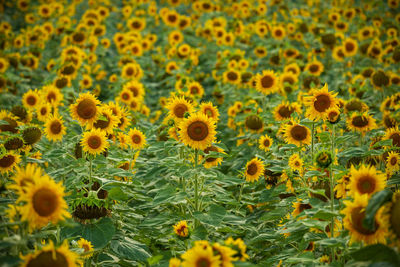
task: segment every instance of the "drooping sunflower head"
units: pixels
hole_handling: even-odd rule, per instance
[[[345,214],[345,218],[343,220],[343,224],[346,229],[349,230],[350,238],[350,243],[358,242],[362,241],[368,244],[382,243],[385,244],[386,242],[386,236],[388,232],[387,228],[387,224],[386,220],[383,220],[382,213],[383,209],[378,210],[375,216],[375,229],[372,230],[365,227],[363,223],[366,214],[365,210],[368,204],[368,195],[356,195],[353,202],[348,201],[344,201],[346,208],[341,211],[342,214]]]
[[[264,174],[265,166],[263,162],[259,159],[257,157],[247,162],[244,174],[246,181],[251,182],[253,182],[258,181],[260,176]]]
[[[254,115],[250,115],[246,117],[245,122],[245,127],[251,131],[256,132],[261,132],[263,129],[264,125],[263,121],[261,117],[255,114]]]
[[[89,130],[91,131],[84,132],[83,136],[81,140],[81,144],[83,151],[84,151],[90,154],[95,155],[99,154],[103,152],[108,148],[109,144],[106,137],[106,133],[98,129],[94,129]]]
[[[314,120],[326,119],[327,115],[326,111],[337,106],[336,94],[332,94],[332,93],[328,91],[328,85],[326,84],[320,89],[311,89],[309,92],[309,96],[305,97],[304,100],[305,104],[307,107],[306,115],[309,119]]]
[[[264,70],[261,74],[257,74],[256,83],[256,90],[266,95],[268,95],[276,92],[279,88],[279,77],[274,71],[268,70]]]
[[[293,209],[292,215],[295,217],[299,215],[299,214],[305,210],[310,209],[312,209],[312,206],[308,203],[303,203],[301,199],[298,199],[298,201],[293,203],[294,211]]]
[[[380,191],[384,189],[386,185],[386,176],[380,172],[373,166],[367,166],[361,165],[360,169],[356,169],[353,165],[351,168],[350,176],[350,185],[349,183],[350,192],[353,196],[357,194],[361,195],[366,194],[370,196],[376,192]]]
[[[25,128],[22,133],[22,136],[26,145],[32,145],[36,143],[41,139],[42,135],[42,131],[36,126],[30,126],[26,128]]]
[[[210,146],[215,139],[216,132],[215,127],[216,129],[215,121],[211,119],[206,115],[199,112],[191,114],[188,118],[183,119],[179,125],[179,132],[180,138],[184,144],[192,148],[196,149],[205,150],[209,146]]]
[[[192,103],[189,102],[189,101],[182,97],[175,97],[171,99],[167,105],[167,109],[169,110],[169,115],[177,122],[181,121],[185,116],[185,113],[189,113],[188,114],[192,113],[194,108]]]
[[[89,93],[82,93],[84,94],[80,94],[79,98],[77,99],[75,104],[70,105],[71,116],[76,120],[83,126],[88,125],[92,125],[97,119],[100,113],[100,109],[99,107],[100,101],[96,99],[96,97]]]
[[[10,137],[6,139],[3,145],[6,150],[16,150],[21,149],[24,145],[24,141],[21,137],[17,136],[13,137]]]
[[[6,132],[17,133],[18,131],[17,126],[18,128],[18,122],[16,117],[11,113],[7,110],[0,110],[0,120],[4,121],[3,122],[0,126],[0,132]]]

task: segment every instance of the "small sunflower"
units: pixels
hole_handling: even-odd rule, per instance
[[[60,105],[64,97],[60,90],[52,84],[51,84],[44,86],[41,91],[42,98],[47,102],[51,104],[52,107],[56,107]]]
[[[82,93],[84,94],[80,94],[79,98],[77,99],[75,104],[70,105],[70,110],[72,118],[78,121],[83,126],[88,125],[92,125],[97,119],[100,114],[100,109],[98,105],[100,105],[100,101],[96,99],[96,97],[89,93]]]
[[[307,107],[306,116],[311,120],[315,120],[317,121],[321,119],[326,119],[327,117],[326,111],[331,108],[335,108],[338,104],[336,98],[337,93],[332,94],[332,93],[328,91],[328,85],[326,84],[320,89],[311,89],[309,92],[309,96],[304,97],[304,103]]]
[[[275,93],[278,89],[279,82],[279,78],[277,74],[270,70],[264,70],[261,74],[257,74],[256,79],[256,90],[266,95],[268,95],[272,93]]]
[[[371,230],[364,227],[363,222],[365,215],[365,210],[368,204],[368,195],[355,195],[355,198],[353,202],[349,201],[344,201],[346,208],[340,212],[345,215],[343,222],[344,227],[349,230],[350,238],[350,244],[355,242],[362,241],[369,245],[370,244],[380,243],[385,244],[386,242],[386,237],[388,233],[388,229],[386,220],[383,220],[382,213],[383,209],[380,209],[375,216],[375,229]]]
[[[229,69],[223,73],[223,79],[224,83],[236,84],[236,85],[240,84],[241,80],[241,73],[237,70],[233,69]]]
[[[169,116],[170,116],[177,122],[183,119],[185,115],[185,113],[192,113],[194,108],[192,103],[189,102],[189,101],[182,97],[175,97],[171,99],[167,105],[167,109],[169,110]]]
[[[108,148],[109,144],[107,140],[105,132],[102,131],[98,129],[93,129],[91,130],[86,132],[85,131],[81,140],[81,144],[83,151],[90,153],[88,154],[96,155],[101,153],[107,148]]]
[[[37,118],[39,121],[45,122],[47,119],[52,110],[51,104],[47,102],[43,101],[36,106],[36,110]]]
[[[284,127],[283,130],[286,143],[290,144],[294,144],[299,147],[303,145],[309,145],[311,142],[311,132],[308,127],[301,125],[298,123],[292,120],[291,123],[287,123]]]
[[[182,262],[182,267],[204,266],[211,267],[219,267],[221,263],[221,261],[220,256],[214,256],[214,253],[211,246],[207,245],[199,245],[198,241],[197,240],[197,245],[190,249],[185,252],[181,257],[183,261]]]
[[[143,149],[143,148],[146,143],[146,138],[144,134],[139,130],[135,128],[134,129],[130,129],[129,133],[128,131],[128,136],[129,144],[133,149],[137,149],[138,150]]]
[[[28,254],[24,256],[21,255],[21,259],[23,260],[22,267],[38,266],[49,267],[57,266],[68,267],[75,267],[83,265],[79,260],[77,254],[69,249],[67,240],[66,239],[60,247],[56,248],[52,240],[49,241],[51,242],[40,250],[35,250],[35,252],[31,254]]]
[[[22,98],[22,103],[24,107],[30,110],[35,109],[38,104],[39,104],[40,98],[39,94],[37,90],[30,90],[24,94]]]
[[[209,146],[210,146],[215,139],[216,132],[215,127],[216,129],[215,121],[208,118],[208,116],[202,113],[193,113],[187,118],[183,119],[179,125],[179,132],[178,132],[183,143],[188,146],[195,149],[205,150]]]
[[[234,240],[232,237],[229,237],[224,243],[236,251],[236,253],[234,256],[234,260],[237,261],[237,260],[242,261],[246,261],[249,257],[247,253],[246,254],[246,249],[247,249],[246,245],[241,238],[238,238]]]
[[[90,241],[83,239],[85,238],[79,238],[81,239],[77,241],[78,247],[83,249],[84,251],[83,250],[84,256],[83,254],[82,258],[86,259],[91,257],[93,254],[93,250],[94,252],[93,246]]]
[[[0,156],[0,173],[5,173],[12,172],[13,170],[21,160],[20,157],[20,155],[13,152],[8,152]]]
[[[188,225],[186,220],[182,221],[180,221],[173,226],[173,227],[175,234],[176,234],[181,237],[188,237],[189,233]]]
[[[284,121],[290,119],[293,113],[296,112],[297,114],[301,114],[302,112],[300,105],[296,103],[283,102],[277,106],[274,110],[274,117],[276,121]]]
[[[136,80],[132,80],[123,85],[123,91],[126,90],[128,90],[132,92],[133,99],[134,98],[139,99],[143,99],[143,98],[145,94],[145,90],[142,83]]]
[[[102,106],[100,113],[99,111],[100,117],[93,124],[91,127],[89,124],[88,129],[89,129],[93,128],[98,129],[106,133],[107,134],[112,134],[114,129],[118,124],[118,119],[117,117],[113,115],[113,111],[107,108],[109,106]]]
[[[273,139],[267,135],[264,135],[259,138],[259,148],[265,151],[265,152],[269,151],[273,143]]]
[[[215,243],[211,246],[218,257],[218,254],[221,258],[221,267],[232,267],[235,266],[231,263],[233,262],[235,258],[234,255],[238,253],[233,249],[227,246],[220,245],[219,243]]]
[[[372,116],[365,113],[360,114],[356,112],[355,112],[348,118],[347,122],[347,126],[349,130],[358,131],[364,134],[369,131],[376,128],[377,126],[375,120]]]
[[[324,65],[320,62],[321,61],[315,60],[309,63],[305,66],[305,71],[308,71],[311,75],[316,76],[320,76],[321,74],[324,70]]]
[[[392,139],[392,145],[395,147],[400,147],[400,129],[399,131],[398,127],[394,127],[396,128],[390,128],[386,130],[384,138],[385,140]]]
[[[349,187],[351,195],[359,194],[361,195],[366,194],[370,196],[376,192],[380,191],[384,189],[386,185],[386,176],[378,171],[376,169],[374,166],[366,166],[362,165],[358,170],[353,166],[351,167],[350,176],[351,174]]]
[[[188,96],[198,97],[201,98],[204,94],[204,89],[202,85],[199,82],[193,81],[191,82],[190,82],[186,85],[188,89]]]
[[[52,141],[60,141],[65,134],[66,132],[66,128],[63,123],[63,121],[61,116],[57,114],[53,115],[50,115],[46,121],[45,124],[45,133],[47,138]]]
[[[36,179],[34,183],[29,183],[26,187],[26,193],[19,196],[17,202],[25,202],[25,205],[21,209],[22,221],[28,221],[30,230],[41,228],[51,222],[55,224],[62,220],[71,216],[68,212],[68,207],[66,202],[64,199],[65,196],[64,187],[61,182],[57,183],[48,176],[44,175],[40,179]]]
[[[213,106],[214,105],[210,102],[204,102],[200,104],[199,108],[201,113],[205,114],[206,115],[211,119],[218,121],[220,115],[217,107]]]
[[[247,162],[244,175],[245,175],[246,181],[251,182],[258,181],[259,177],[264,174],[265,166],[263,162],[259,159],[257,158],[255,158]]]
[[[386,169],[391,173],[392,173],[399,170],[400,168],[400,155],[396,152],[393,151],[389,152],[386,162]]]
[[[300,154],[296,154],[298,153],[291,155],[289,159],[289,167],[292,169],[290,170],[301,172],[303,167],[303,161],[299,155]]]
[[[346,57],[348,57],[353,56],[357,54],[358,46],[358,44],[356,40],[349,38],[347,38],[343,43],[343,52]]]

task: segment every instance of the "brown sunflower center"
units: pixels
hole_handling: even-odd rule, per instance
[[[265,147],[269,147],[270,145],[270,140],[269,139],[265,139],[263,144]]]
[[[261,78],[261,84],[263,88],[271,88],[273,86],[274,82],[274,81],[273,77],[269,76],[270,75],[266,75]]]
[[[279,115],[283,117],[284,118],[289,118],[293,112],[294,110],[290,108],[287,106],[282,106],[278,111]]]
[[[275,31],[275,36],[279,37],[282,36],[282,31],[279,29]]]
[[[188,109],[186,105],[184,104],[179,104],[175,106],[173,111],[174,111],[175,116],[179,118],[183,118],[186,111],[187,113]]]
[[[305,127],[300,125],[297,125],[293,127],[290,132],[292,138],[296,140],[297,141],[302,141],[306,139],[307,137],[307,131]]]
[[[367,229],[363,226],[363,221],[365,217],[365,211],[361,211],[365,208],[359,207],[355,208],[351,211],[351,220],[353,228],[358,232],[365,235],[370,235],[375,233],[376,231],[377,230],[374,231]],[[376,229],[380,226],[376,224]]]
[[[8,168],[8,167],[12,166],[12,165],[15,161],[15,157],[12,155],[7,155],[3,156],[0,160],[0,167],[4,168]]]
[[[124,99],[125,100],[129,100],[130,98],[130,97],[129,93],[124,92],[121,96],[123,100]]]
[[[60,122],[58,121],[53,121],[50,126],[50,130],[52,134],[59,134],[61,132],[62,126]]]
[[[102,141],[100,137],[98,136],[90,136],[87,141],[88,145],[91,149],[98,149],[101,145]]]
[[[73,35],[73,39],[74,41],[79,43],[83,41],[84,41],[85,37],[86,36],[82,33],[77,33]]]
[[[188,126],[187,131],[188,136],[193,140],[197,141],[201,141],[205,139],[209,134],[209,130],[207,125],[205,122],[201,121],[194,121]]]
[[[395,146],[400,147],[400,133],[393,133],[390,137],[391,140],[392,138],[392,144]]]
[[[210,118],[212,118],[214,115],[213,110],[210,108],[206,108],[204,111],[205,114]]]
[[[238,79],[238,75],[234,72],[229,72],[227,75],[228,80],[232,81],[236,81]]]
[[[110,118],[105,114],[102,115],[106,118],[103,120],[104,119],[98,120],[93,124],[95,128],[102,129],[103,129],[107,128],[110,124]]]
[[[131,87],[129,88],[131,92],[132,92],[134,97],[137,97],[139,93],[139,90],[135,87]]]
[[[354,117],[352,121],[352,125],[359,128],[362,128],[368,125],[369,123],[368,119],[366,117],[362,116],[359,115],[359,116]]]
[[[193,94],[198,94],[199,92],[199,90],[197,86],[193,86],[190,88],[190,92]]]
[[[53,92],[49,92],[47,96],[47,97],[48,102],[52,103],[51,102],[56,100],[56,94]]]
[[[141,137],[138,135],[133,135],[131,139],[132,139],[132,142],[136,144],[140,144],[141,140]]]
[[[349,42],[348,41],[345,45],[345,47],[346,51],[350,52],[354,51],[355,47],[353,43]]]
[[[86,244],[83,244],[82,247],[84,250],[84,252],[86,252],[90,251],[90,247]]]
[[[309,69],[311,73],[315,73],[319,71],[319,66],[316,64],[312,64],[309,68]]]
[[[300,204],[299,205],[299,213],[300,213],[305,210],[310,209],[312,209],[312,206],[311,205],[307,203],[307,204],[302,203]]]
[[[133,68],[129,67],[128,69],[127,67],[126,74],[126,75],[131,76],[132,76],[134,72]]]
[[[80,117],[84,119],[89,119],[93,118],[96,114],[97,109],[96,106],[96,105],[92,100],[88,99],[84,99],[78,104],[77,109],[77,113],[79,116]]]
[[[70,265],[69,264],[66,258],[63,254],[56,251],[53,256],[53,251],[44,251],[46,252],[41,252],[39,255],[28,262],[27,267],[35,267],[52,266],[63,267],[67,267]]]
[[[68,82],[67,78],[63,77],[58,79],[57,79],[55,84],[57,88],[61,88],[60,89],[65,87],[68,83]]]
[[[28,96],[27,98],[27,102],[30,106],[34,106],[35,105],[37,101],[36,97],[31,95],[32,96]]]
[[[257,173],[258,169],[257,164],[255,163],[251,163],[247,168],[247,173],[250,175],[255,175]]]
[[[362,194],[368,193],[369,194],[373,192],[376,188],[376,182],[374,178],[370,176],[366,175],[366,176],[361,177],[357,183],[357,187],[358,191]]]
[[[390,160],[390,164],[393,166],[395,166],[397,163],[397,158],[396,157],[392,157]]]
[[[209,259],[207,258],[200,258],[196,261],[195,266],[196,267],[210,267],[211,265],[211,263]]]
[[[314,104],[314,108],[319,112],[323,112],[330,107],[331,103],[331,101],[328,95],[326,95],[322,94],[317,96],[315,101]]]
[[[42,188],[35,192],[32,199],[33,205],[33,207],[37,214],[42,217],[46,217],[52,215],[57,208],[59,203],[58,204],[58,199],[56,194],[51,190],[46,188]]]

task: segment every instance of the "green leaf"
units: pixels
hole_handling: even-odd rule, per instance
[[[94,223],[90,224],[79,224],[72,228],[62,228],[61,236],[68,237],[77,236],[81,236],[85,239],[91,242],[95,248],[102,248],[106,246],[115,234],[115,226],[110,218],[103,218],[98,221]]]
[[[111,251],[113,251],[119,258],[129,260],[139,261],[143,262],[147,260],[151,255],[147,250],[146,246],[128,237],[126,237],[122,239],[124,240],[113,240],[110,245]]]
[[[111,188],[108,192],[108,198],[113,199],[111,200],[124,201],[130,198],[129,197],[120,187],[113,187],[115,188]]]
[[[374,230],[375,224],[375,215],[378,210],[385,202],[389,201],[392,197],[392,191],[386,189],[381,191],[374,194],[369,201],[366,209],[366,213],[365,218],[363,222],[363,225],[367,228],[371,230]]]
[[[383,262],[389,262],[395,264],[395,266],[399,266],[400,265],[400,261],[398,256],[396,252],[392,249],[382,244],[374,244],[376,245],[372,245],[364,247],[350,254],[350,256],[354,259],[358,261],[362,261]]]
[[[147,261],[149,264],[151,266],[156,264],[160,262],[159,261],[163,259],[164,256],[162,255],[158,255],[151,257],[147,259]]]
[[[157,205],[168,202],[173,199],[176,191],[175,187],[169,186],[168,187],[161,189],[154,198],[153,203],[155,205]]]

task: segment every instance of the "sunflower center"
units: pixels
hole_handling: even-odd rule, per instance
[[[51,123],[50,128],[51,132],[54,134],[59,134],[61,132],[62,126],[60,122],[59,121],[55,121]]]
[[[305,127],[299,125],[295,125],[291,130],[290,133],[293,139],[295,139],[297,141],[302,141],[306,139],[307,137],[307,131]]]
[[[84,250],[84,252],[86,252],[90,251],[90,247],[86,244],[83,244],[82,247]]]
[[[369,122],[368,119],[363,116],[357,116],[353,118],[352,123],[355,127],[361,128],[367,126]]]
[[[85,119],[90,119],[94,117],[96,113],[97,110],[96,105],[92,100],[88,99],[84,99],[78,104],[77,109],[78,116]]]
[[[61,88],[60,89],[65,87],[68,83],[68,80],[64,77],[57,79],[55,84],[57,88]]]
[[[87,142],[88,142],[88,146],[93,149],[96,149],[100,147],[102,142],[101,138],[98,136],[90,136]]]
[[[364,209],[361,207],[356,207],[358,208],[354,208],[351,213],[351,217],[352,225],[356,231],[362,234],[366,235],[370,235],[375,233],[376,231],[377,230],[374,231],[367,229],[363,226],[363,221],[365,217],[365,211],[360,211]],[[378,226],[376,222],[375,225],[376,229],[380,226],[379,225]]]
[[[290,108],[287,106],[282,106],[278,111],[279,115],[283,117],[284,118],[289,118],[293,112],[294,110]]]
[[[5,168],[10,167],[15,161],[15,157],[12,155],[7,155],[3,156],[0,160],[0,167]]]
[[[320,95],[318,96],[317,96],[315,101],[314,104],[314,108],[319,112],[323,112],[330,107],[331,103],[329,96],[325,95]]]
[[[126,71],[126,74],[129,76],[133,75],[134,72],[132,68],[128,68]]]
[[[141,140],[141,137],[138,135],[133,135],[131,139],[132,139],[132,142],[136,144],[140,144]]]
[[[84,41],[84,40],[85,37],[83,33],[77,33],[73,35],[73,39],[74,41],[79,43],[83,41]]]
[[[263,88],[271,88],[273,86],[274,80],[271,76],[267,75],[265,75],[265,76],[261,78],[261,84]]]
[[[206,108],[204,111],[205,114],[210,118],[212,118],[214,115],[213,111],[209,108]]]
[[[132,92],[134,97],[137,97],[139,93],[138,89],[135,87],[131,87],[129,88],[131,92]]]
[[[375,190],[376,186],[376,182],[373,177],[367,176],[365,176],[358,180],[357,187],[358,191],[362,193],[363,194],[367,193],[369,194],[373,192]]]
[[[211,263],[208,258],[199,258],[196,262],[196,263],[195,267],[210,267],[211,265]]]
[[[38,216],[44,217],[49,216],[54,213],[58,205],[57,195],[51,190],[46,188],[41,188],[34,194],[32,199],[33,205],[34,210],[40,215]]]
[[[238,75],[234,72],[230,72],[227,74],[227,78],[231,81],[236,81],[238,79]]]
[[[188,109],[186,105],[182,104],[179,104],[174,107],[174,112],[175,116],[179,118],[183,118],[185,113],[186,111],[187,113]]]
[[[258,167],[257,169],[257,164],[253,163],[251,163],[247,168],[247,173],[250,175],[254,175],[257,173]]]
[[[27,102],[30,106],[34,106],[36,104],[37,100],[35,96],[28,96],[27,98]]]
[[[261,119],[261,118],[256,115],[252,115],[248,117],[247,117],[245,121],[245,126],[252,130],[259,130],[263,127],[263,123]]]
[[[267,139],[265,139],[263,144],[264,144],[265,147],[269,147],[270,145],[270,141]]]
[[[307,204],[302,203],[300,204],[299,205],[299,213],[303,212],[303,211],[308,209],[312,209],[312,206],[311,205],[307,203]]]
[[[50,102],[51,104],[51,102],[56,100],[56,96],[54,92],[49,92],[49,95],[48,93],[47,98],[48,102]]]
[[[394,146],[400,147],[400,133],[393,133],[390,137],[391,140],[392,138],[392,142]]]
[[[398,238],[400,235],[400,201],[396,201],[393,205],[391,210],[390,219],[390,223],[393,229],[397,236]]]
[[[48,107],[44,107],[40,109],[40,112],[42,116],[46,115],[48,111],[47,108]]]
[[[199,90],[196,86],[192,86],[190,89],[190,92],[193,94],[198,94]]]
[[[397,164],[397,158],[393,157],[390,159],[390,164],[393,166]]]
[[[312,64],[309,68],[309,69],[311,73],[315,73],[318,72],[319,68],[319,66],[315,64]]]
[[[128,93],[124,93],[120,96],[125,100],[129,100],[130,96]]]
[[[41,252],[39,255],[28,262],[27,267],[35,267],[52,266],[63,267],[67,267],[70,265],[69,264],[66,258],[63,254],[56,251],[54,257],[52,251],[47,251],[45,252]]]
[[[103,129],[107,128],[110,124],[110,119],[107,115],[103,114],[103,115],[105,118],[105,120],[98,120],[93,124],[95,128]]]
[[[192,140],[197,141],[201,141],[205,139],[208,136],[209,132],[207,124],[201,121],[195,121],[190,124],[187,130],[188,135]]]

